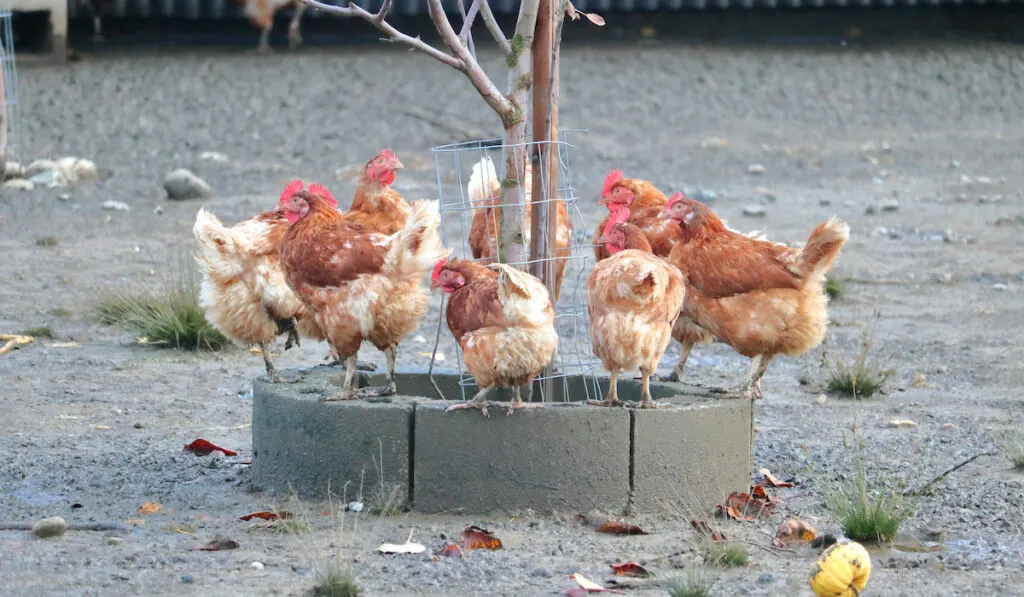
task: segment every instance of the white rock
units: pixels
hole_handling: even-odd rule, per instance
[[[25,177],[25,167],[20,163],[12,161],[8,161],[5,166],[4,179],[6,180],[10,179],[23,178]]]
[[[210,151],[205,151],[200,154],[200,159],[201,159],[219,162],[225,162],[229,161],[229,157],[222,153]]]
[[[153,209],[153,213],[157,215],[160,215],[164,213],[163,207],[158,205]]]
[[[748,173],[755,174],[764,174],[766,171],[766,167],[761,164],[756,163],[754,164],[750,164],[747,169]]]
[[[916,422],[910,420],[904,419],[893,419],[888,422],[888,426],[896,428],[911,428],[919,426]]]
[[[58,167],[68,181],[73,182],[88,180],[95,180],[99,178],[98,170],[94,162],[89,160],[75,157],[64,157],[57,161]]]
[[[32,191],[35,185],[32,181],[21,178],[14,178],[3,183],[3,187],[13,189],[27,191]]]
[[[815,404],[822,405],[826,404],[827,400],[827,396],[824,394],[820,394],[814,400]]]
[[[44,186],[50,188],[64,187],[68,186],[69,182],[64,172],[59,169],[53,170],[45,170],[37,173],[30,177],[30,181],[37,186]]]
[[[107,540],[108,545],[115,546],[121,545],[123,541],[124,540],[120,537],[108,537]]]
[[[264,564],[258,561],[253,561],[250,565],[251,568],[258,570],[263,570],[265,566],[264,565]]]
[[[108,210],[127,212],[130,211],[130,206],[127,204],[119,201],[111,200],[106,200],[102,205],[103,209]]]
[[[168,198],[172,200],[182,200],[208,198],[212,195],[212,189],[205,181],[190,171],[182,168],[171,172],[165,176],[164,187],[168,194]]]
[[[885,201],[882,205],[880,209],[884,212],[894,212],[899,210],[900,206],[900,202],[895,199]]]
[[[364,507],[364,503],[357,501],[351,501],[347,506],[347,511],[358,513],[363,511]]]
[[[60,516],[41,519],[34,524],[31,530],[33,534],[41,538],[57,536],[64,534],[68,528],[67,522]]]
[[[25,169],[24,177],[31,178],[38,173],[46,171],[53,171],[59,168],[58,164],[52,160],[40,159],[29,164]]]

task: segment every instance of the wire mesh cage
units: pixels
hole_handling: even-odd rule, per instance
[[[525,181],[519,187],[519,197],[526,197],[527,205],[521,224],[527,247],[531,244],[531,204],[546,210],[550,203],[556,204],[558,222],[554,248],[547,246],[548,236],[542,231],[536,244],[542,249],[536,253],[544,257],[506,263],[535,273],[545,267],[561,284],[555,284],[555,323],[559,341],[553,367],[535,380],[542,401],[570,400],[570,390],[584,393],[583,400],[600,398],[597,374],[602,367],[593,354],[585,289],[588,276],[594,265],[593,246],[578,204],[570,167],[571,144],[565,138],[586,131],[567,129],[560,132],[558,141],[508,146],[500,139],[472,141],[433,148],[437,178],[443,242],[454,251],[452,257],[486,264],[498,262],[499,210],[503,206],[500,189],[507,158],[518,162],[517,156],[530,156],[536,151],[542,160],[553,153],[557,155],[557,196],[533,197],[531,185],[533,170],[529,162],[516,165],[518,171],[526,171]],[[467,398],[466,388],[476,386],[473,376],[464,368],[460,348],[444,324],[445,313],[443,303],[435,342],[452,350],[456,356],[462,400]],[[478,234],[470,238],[475,217]],[[541,189],[549,188],[548,181],[543,179]],[[435,350],[431,363],[432,368],[439,352]]]
[[[17,77],[15,61],[14,36],[12,29],[12,13],[8,11],[0,11],[0,68],[2,68],[2,77],[0,77],[0,159],[3,163],[16,154],[19,139],[18,130],[18,98]]]

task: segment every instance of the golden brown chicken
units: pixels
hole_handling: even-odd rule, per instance
[[[651,247],[641,229],[629,223],[615,223],[598,239],[612,255],[596,265],[587,282],[587,294],[593,350],[611,375],[609,390],[605,400],[594,404],[613,406],[617,404],[617,381],[620,371],[639,369],[642,376],[641,408],[657,407],[650,395],[649,382],[671,339],[671,333],[683,304],[685,291],[683,277],[677,269],[652,253]]]
[[[447,325],[462,349],[464,361],[480,390],[471,401],[449,407],[449,411],[478,408],[488,417],[486,395],[496,387],[512,387],[515,395],[506,414],[511,415],[515,409],[540,407],[539,403],[522,402],[520,388],[526,385],[531,395],[533,381],[551,361],[558,344],[558,338],[554,325],[554,312],[549,293],[541,281],[532,275],[502,264],[481,265],[468,260],[440,259],[431,276],[431,286],[450,294],[446,312]]]
[[[372,231],[387,235],[391,235],[402,229],[411,211],[410,206],[399,193],[389,186],[395,181],[397,170],[405,168],[402,162],[388,149],[383,149],[380,154],[369,160],[361,171],[353,200],[349,210],[344,213],[344,217],[347,221],[361,225]]]
[[[286,233],[280,252],[281,265],[288,285],[312,313],[338,357],[347,363],[343,393],[326,400],[345,400],[370,395],[390,395],[396,393],[395,368],[398,346],[403,337],[416,328],[427,310],[429,295],[422,278],[447,251],[442,247],[438,230],[440,219],[437,201],[415,201],[406,224],[395,234],[387,236],[350,221],[334,208],[325,193],[298,191],[286,203],[288,217],[297,220]],[[387,385],[381,388],[356,390],[355,383],[358,350],[365,339],[385,353],[387,368]]]
[[[679,224],[683,241],[674,248],[668,260],[686,277],[687,290],[683,314],[743,355],[753,359],[749,379],[742,392],[748,396],[761,399],[760,381],[772,359],[779,354],[797,356],[818,345],[823,339],[827,324],[827,296],[824,292],[825,277],[849,236],[849,226],[834,218],[817,226],[802,249],[792,249],[776,243],[753,239],[727,229],[712,211],[698,202],[674,201],[665,207],[663,214]]]

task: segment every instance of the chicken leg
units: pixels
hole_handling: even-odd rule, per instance
[[[761,379],[766,372],[773,356],[769,355],[758,355],[752,359],[751,366],[750,377],[748,382],[744,389],[744,397],[758,400],[764,398],[760,386]]]
[[[293,14],[292,20],[289,25],[288,38],[290,48],[293,49],[299,46],[303,41],[300,30],[300,21],[307,6],[302,2],[298,2]]]
[[[264,360],[267,373],[270,383],[293,383],[298,381],[298,378],[286,379],[279,376],[276,369],[271,360],[269,354],[269,346],[265,343],[260,343],[259,346],[261,354]]]
[[[397,387],[395,379],[395,366],[397,355],[397,347],[393,346],[384,349],[386,361],[386,383],[384,386],[371,388],[364,388],[359,391],[361,397],[376,397],[391,396],[397,394]]]
[[[507,416],[512,415],[516,409],[527,409],[542,408],[544,404],[531,402],[530,401],[524,402],[521,397],[521,388],[517,386],[514,389],[514,395],[506,414]],[[528,397],[532,399],[533,382],[532,378],[528,383],[529,390]]]
[[[269,37],[273,24],[272,18],[268,25],[261,30],[261,36],[256,51],[261,54],[270,53],[271,49],[269,45]]]
[[[614,369],[610,371],[610,376],[609,389],[607,394],[605,400],[601,401],[595,400],[589,400],[585,403],[589,405],[602,406],[618,406],[617,389],[617,380],[619,373],[619,369]]]
[[[671,374],[667,376],[653,375],[650,377],[655,381],[664,381],[677,383],[681,381],[687,361],[694,344],[692,343],[681,343],[681,352],[680,357]]]
[[[102,32],[102,20],[100,15],[95,13],[96,9],[93,8],[94,12],[93,19],[94,34],[92,40],[92,41],[97,43],[102,42],[105,40],[104,36]]]
[[[460,410],[475,409],[473,408],[480,409],[483,416],[486,417],[490,417],[487,409],[488,403],[485,398],[492,388],[481,388],[478,392],[471,400],[450,406],[446,408],[446,412],[451,412]]]
[[[277,330],[279,335],[287,332],[288,336],[285,345],[285,350],[289,350],[293,346],[301,347],[300,340],[297,329],[297,321],[295,317],[292,317],[280,320],[276,320]]]
[[[645,409],[649,408],[653,409],[660,408],[668,408],[668,405],[662,405],[654,402],[651,396],[649,386],[652,370],[641,368],[642,382],[642,386],[641,399],[639,407]]]
[[[343,401],[356,399],[360,397],[355,386],[356,378],[356,371],[357,355],[353,354],[345,359],[346,369],[342,393],[321,398],[321,402],[332,401]]]

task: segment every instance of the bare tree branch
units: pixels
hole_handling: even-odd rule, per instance
[[[466,47],[462,44],[458,35],[454,30],[448,18],[445,14],[440,0],[428,0],[429,15],[446,46],[464,66],[463,71],[488,105],[504,120],[515,111],[512,102],[501,93]],[[308,2],[312,2],[317,0],[302,0]]]
[[[477,15],[481,7],[482,0],[473,0],[468,13],[464,7],[464,0],[459,0],[459,7],[461,15],[463,19],[463,24],[459,36],[466,44],[475,57],[475,51],[472,40],[471,29]]]
[[[505,55],[508,56],[512,54],[512,49],[511,45],[499,26],[493,13],[490,8],[488,1],[482,1],[480,10],[486,26],[488,30]]]
[[[388,37],[392,41],[407,45],[412,49],[423,53],[453,68],[469,75],[469,65],[458,58],[431,46],[421,40],[419,36],[413,37],[397,30],[386,21],[386,17],[392,6],[392,0],[385,0],[380,10],[376,13],[371,13],[352,3],[345,7],[323,3],[318,0],[299,0],[309,7],[318,10],[341,17],[357,17],[373,25]]]

